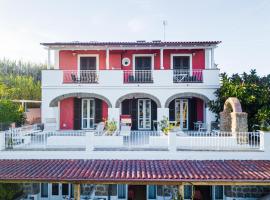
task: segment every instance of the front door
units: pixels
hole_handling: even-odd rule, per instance
[[[149,99],[139,99],[138,102],[138,129],[141,130],[150,130],[151,128],[151,100]]]
[[[177,124],[181,129],[186,130],[188,129],[188,99],[176,99],[175,102],[175,120]]]
[[[94,99],[82,99],[82,121],[81,119],[82,126],[81,124],[82,129],[92,129],[94,128],[95,116],[95,103]]]

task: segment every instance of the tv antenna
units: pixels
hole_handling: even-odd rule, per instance
[[[166,27],[168,24],[167,20],[163,20],[163,33],[164,31],[163,35],[164,33],[163,37],[164,36],[163,40],[165,41],[166,39]]]

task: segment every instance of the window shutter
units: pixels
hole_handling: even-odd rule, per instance
[[[132,124],[132,130],[137,130],[138,126],[138,122],[137,118],[138,114],[138,99],[132,99],[131,102],[132,105],[131,106]]]
[[[190,130],[194,130],[194,122],[198,121],[197,120],[197,113],[196,106],[197,108],[196,104],[196,100],[195,98],[191,98],[190,100],[189,98],[189,128]]]
[[[151,129],[154,130],[154,125],[157,126],[155,125],[157,124],[153,124],[153,120],[157,120],[157,103],[156,105],[155,101],[151,100]],[[155,127],[157,131],[157,129],[158,127]]]
[[[103,121],[102,118],[102,100],[98,99],[95,99],[95,123],[98,123]]]
[[[169,107],[169,121],[175,121],[175,100],[174,100],[170,102]]]
[[[80,130],[81,128],[81,99],[77,98],[74,98],[74,130]]]

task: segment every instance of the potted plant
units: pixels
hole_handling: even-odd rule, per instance
[[[164,116],[162,120],[159,122],[159,126],[162,131],[165,135],[169,135],[168,134],[174,127],[174,125],[170,124],[169,120],[168,118]]]
[[[112,120],[111,121],[107,120],[105,122],[105,126],[106,134],[112,136],[110,135],[114,135],[113,134],[117,129],[117,125],[116,121]]]

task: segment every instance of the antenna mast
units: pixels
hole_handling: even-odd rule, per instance
[[[168,24],[167,20],[163,20],[163,25],[164,37],[163,39],[165,42],[166,38],[166,27]]]

